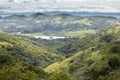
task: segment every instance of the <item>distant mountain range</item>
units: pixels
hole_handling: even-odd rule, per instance
[[[23,15],[28,16],[34,14],[40,14],[53,15],[64,14],[68,15],[81,16],[107,16],[116,17],[120,18],[120,13],[107,13],[93,12],[68,12],[58,11],[55,11],[51,12],[44,12],[38,13],[40,12],[36,13],[32,12],[34,13],[25,12],[27,13],[22,12],[24,13],[5,13],[1,12],[0,15],[0,17],[4,17],[14,15]]]
[[[58,36],[69,37],[82,36],[92,34],[99,30],[111,27],[118,25],[120,25],[120,19],[114,16],[119,16],[119,13],[89,13],[85,12],[79,13],[56,12],[45,12],[43,13],[21,13],[17,14],[17,13],[12,14],[10,13],[6,14],[2,14],[2,17],[0,19],[0,30],[1,30],[8,33],[19,33],[17,32],[24,34],[29,34],[43,36]]]

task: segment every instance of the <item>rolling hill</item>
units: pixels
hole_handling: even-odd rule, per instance
[[[13,15],[2,18],[0,18],[0,30],[4,31],[8,33],[14,33],[21,32],[23,34],[41,35],[54,36],[60,36],[77,37],[82,37],[87,35],[96,33],[96,31],[107,28],[115,26],[120,24],[120,19],[118,18],[112,17],[96,16],[86,16],[82,17],[78,16],[73,16],[69,14],[64,14],[52,15],[48,15],[41,13],[36,13],[28,16],[22,15]]]
[[[8,54],[25,62],[33,65],[38,66],[44,67],[54,62],[54,61],[58,61],[62,59],[62,56],[59,55],[54,53],[55,52],[49,51],[49,50],[45,48],[45,46],[39,44],[33,41],[32,41],[29,39],[22,37],[20,37],[9,35],[5,33],[0,33],[0,53]]]
[[[101,31],[97,34],[89,37],[83,40],[87,43],[82,47],[81,47],[82,49],[79,50],[70,57],[66,59],[61,62],[57,62],[50,65],[46,68],[45,69],[46,72],[51,73],[55,73],[57,71],[58,73],[62,71],[68,73],[71,79],[72,80],[111,80],[111,79],[115,80],[119,80],[120,78],[120,44],[120,26],[116,26],[118,27],[111,28]],[[81,44],[79,40],[74,43],[70,43],[72,44],[72,46],[68,48],[80,48],[78,47],[75,46],[79,46]],[[64,49],[66,48],[67,50],[67,47],[64,47]],[[87,47],[85,48],[83,49],[83,47]],[[89,42],[86,41],[89,40]],[[65,45],[68,46],[70,45]]]

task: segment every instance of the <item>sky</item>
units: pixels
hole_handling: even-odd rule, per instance
[[[120,12],[120,0],[0,0],[0,12],[44,12],[59,11],[74,12]]]

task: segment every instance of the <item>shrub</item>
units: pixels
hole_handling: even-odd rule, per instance
[[[1,67],[3,65],[10,65],[12,61],[12,60],[11,56],[7,55],[0,54],[0,63]]]
[[[120,45],[114,45],[110,48],[110,52],[113,53],[120,53]]]
[[[115,38],[111,35],[106,35],[100,38],[102,39],[99,40],[103,41],[108,42],[106,43],[111,42],[112,38],[113,39]]]
[[[109,60],[108,63],[111,68],[115,69],[120,68],[120,61],[119,56],[115,55],[112,55]]]

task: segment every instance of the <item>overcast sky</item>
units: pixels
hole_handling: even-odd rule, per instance
[[[62,11],[77,12],[81,12],[85,11],[90,12],[120,12],[120,0],[0,0],[0,11],[13,12],[37,12],[52,11]]]

